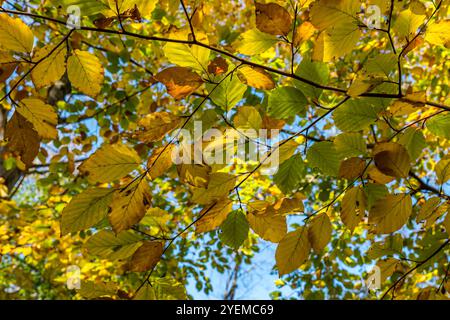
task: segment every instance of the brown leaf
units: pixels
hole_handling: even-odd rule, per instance
[[[354,157],[344,160],[340,163],[339,173],[339,177],[351,180],[358,178],[363,172],[365,168],[365,161],[362,159],[357,157]]]
[[[148,270],[153,269],[160,260],[163,252],[163,243],[159,241],[145,241],[135,252],[131,258],[130,262],[127,265],[127,270],[135,272],[144,272]]]
[[[171,113],[165,112],[155,112],[147,115],[143,118],[139,120],[139,126],[143,127],[143,130],[137,131],[134,135],[141,141],[147,143],[161,140],[164,136],[170,132],[178,126],[181,120],[181,118]]]
[[[148,170],[148,174],[152,180],[160,176],[166,172],[174,163],[172,156],[172,152],[175,147],[175,144],[171,144],[166,147],[164,146],[159,148],[155,150],[149,159],[147,163]]]
[[[211,206],[211,205],[204,208],[199,214],[200,219],[195,223],[196,233],[201,233],[211,231],[215,229],[221,225],[231,211],[232,207],[232,201],[228,199],[224,198],[224,199],[219,200]]]
[[[389,142],[380,143],[375,146],[373,151],[375,163],[376,167],[384,174],[390,176],[400,178],[404,178],[408,175],[410,167],[410,158],[406,149],[401,145],[397,143]]]
[[[208,68],[208,72],[213,74],[215,75],[219,75],[227,72],[228,70],[228,64],[226,60],[224,58],[220,57],[216,57],[209,63]]]
[[[94,24],[97,28],[104,29],[108,27],[113,23],[116,18],[116,17],[112,16],[114,17],[102,17],[97,19],[93,21]]]
[[[157,80],[165,85],[168,91],[168,93],[176,99],[181,99],[193,93],[203,82],[202,78],[196,73],[192,71],[188,68],[182,67],[170,67],[158,73],[155,77]]]
[[[16,68],[18,64],[16,63],[3,63],[1,64],[0,65],[0,83],[4,82],[5,81],[9,78]]]
[[[29,167],[32,163],[34,159],[37,155],[39,151],[40,139],[38,134],[33,128],[32,124],[27,121],[26,119],[16,112],[15,112],[12,117],[7,123],[5,133],[5,137],[8,141],[8,147],[10,151],[16,152],[20,156],[22,161]]]
[[[269,3],[265,4],[256,2],[255,4],[256,8],[255,12],[256,14],[256,25],[259,30],[273,35],[287,35],[289,32],[292,24],[292,20],[290,15],[286,9],[275,3]]]

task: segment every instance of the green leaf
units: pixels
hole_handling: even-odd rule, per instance
[[[281,164],[277,172],[274,176],[274,181],[282,192],[286,194],[294,190],[302,179],[304,174],[304,163],[302,158],[300,154],[296,154]]]
[[[329,76],[329,69],[327,63],[317,62],[312,62],[304,59],[297,68],[295,72],[296,75],[308,80],[325,86],[328,82]],[[294,85],[303,92],[304,95],[314,100],[318,100],[323,90],[309,84],[296,80],[294,80]]]
[[[125,259],[131,256],[142,244],[141,240],[143,239],[140,235],[132,231],[123,231],[116,236],[113,231],[102,230],[89,238],[84,247],[87,249],[90,254],[99,256],[99,257],[111,260]]]
[[[49,2],[53,3],[54,7],[62,6],[65,13],[70,6],[76,6],[80,9],[80,13],[84,16],[91,16],[100,13],[105,10],[109,9],[108,5],[102,1],[96,0],[52,0]]]
[[[365,129],[371,124],[375,123],[377,119],[377,111],[374,107],[363,100],[352,99],[346,102],[338,108],[333,112],[333,116],[336,126],[341,130],[345,132],[352,131],[357,131]]]
[[[339,155],[333,143],[331,142],[325,141],[323,142],[318,142],[310,147],[307,153],[307,159],[311,166],[319,168],[323,173],[332,176],[336,176],[338,175],[340,160]]]
[[[241,82],[237,76],[231,75],[221,82],[217,87],[213,84],[207,84],[206,88],[210,94],[211,100],[217,105],[223,109],[228,111],[236,106],[243,97],[247,89],[247,86]],[[213,80],[217,83],[221,79],[217,77],[217,78]]]
[[[373,183],[369,183],[364,186],[364,191],[366,195],[367,199],[367,208],[370,209],[375,202],[389,194],[389,190],[388,189],[385,185],[381,184]]]
[[[61,230],[62,235],[83,230],[93,226],[105,218],[109,208],[108,206],[112,198],[112,189],[90,188],[74,197],[71,201],[65,208],[62,213]]]
[[[366,155],[367,151],[366,143],[363,137],[360,133],[352,132],[347,132],[336,136],[333,142],[341,158],[355,157],[362,155]]]
[[[413,161],[417,159],[421,154],[423,150],[427,147],[427,143],[421,130],[414,128],[410,127],[405,130],[401,136],[398,141],[399,144],[403,145],[406,149],[410,157]]]
[[[256,29],[250,29],[242,34],[241,38],[237,44],[236,50],[241,54],[250,55],[254,55],[259,54],[264,52],[272,47],[279,41],[277,37],[260,31]]]
[[[240,210],[236,210],[231,212],[223,223],[220,227],[221,231],[219,235],[220,240],[225,244],[237,250],[241,245],[247,238],[249,229],[249,225],[245,216]]]
[[[305,116],[305,108],[308,103],[308,101],[304,95],[301,91],[293,87],[285,86],[287,87],[281,87],[274,90],[272,92],[269,96],[268,103],[268,109],[267,111],[270,116],[280,119],[285,119],[296,115],[301,116]]]
[[[446,112],[435,116],[429,119],[426,123],[426,125],[429,131],[438,136],[443,138],[450,139],[450,113]]]
[[[143,287],[139,290],[134,298],[136,300],[187,300],[186,290],[184,286],[176,280],[171,278],[163,277],[165,278],[151,278],[150,281],[146,282]]]

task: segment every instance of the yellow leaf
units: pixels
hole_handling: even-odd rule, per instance
[[[432,24],[427,27],[425,37],[425,41],[435,45],[444,45],[448,47],[450,44],[450,32],[449,34],[450,26],[450,20],[449,19],[435,23]]]
[[[130,172],[136,169],[142,161],[136,151],[122,144],[104,144],[92,155],[87,160],[83,162],[79,169],[83,174],[87,175],[88,180],[92,183],[99,182],[104,183],[113,181],[122,178]]]
[[[264,206],[264,210],[254,210],[250,211],[247,215],[247,219],[253,231],[261,237],[262,239],[276,243],[281,241],[281,239],[286,235],[287,229],[286,218],[283,214],[278,214],[275,212],[266,212]],[[256,205],[251,203],[249,206]],[[266,207],[268,204],[266,202]]]
[[[33,58],[33,61],[36,62],[40,60],[45,57],[33,70],[31,73],[31,77],[34,83],[37,88],[41,88],[52,84],[59,80],[64,74],[66,70],[66,64],[65,60],[67,52],[66,46],[64,45],[59,46],[54,52],[47,57],[46,56],[54,49],[54,45],[48,45],[39,49]]]
[[[170,67],[158,73],[155,77],[158,81],[162,83],[166,86],[168,93],[176,99],[181,99],[193,93],[203,82],[202,78],[196,73],[192,71],[188,68],[182,67]]]
[[[426,220],[425,228],[432,226],[437,219],[447,210],[447,206],[445,204],[441,204],[440,198],[436,196],[428,199],[423,205],[420,210],[415,221],[420,222]]]
[[[235,186],[236,182],[236,177],[230,174],[221,172],[216,172],[210,174],[207,188],[195,188],[192,197],[192,201],[199,204],[206,205],[216,201],[221,198],[226,197]]]
[[[443,184],[449,180],[450,180],[450,158],[442,158],[436,165],[435,170],[437,178],[437,182],[442,185]]]
[[[122,260],[131,256],[142,244],[142,237],[137,233],[130,231],[124,231],[116,235],[111,231],[105,230],[101,230],[89,238],[84,247],[91,255],[95,255],[105,259],[114,260]]]
[[[30,53],[32,51],[34,42],[34,36],[32,32],[28,26],[21,20],[17,18],[12,18],[4,13],[0,15],[0,47],[9,50],[26,53]]]
[[[117,286],[113,283],[106,283],[98,281],[99,282],[87,281],[82,281],[81,283],[80,290],[77,292],[86,299],[94,299],[107,296],[110,297],[116,294],[118,290]]]
[[[16,111],[24,117],[28,121],[32,124],[35,130],[39,135],[41,137],[45,139],[55,139],[58,135],[56,127],[57,123],[57,115],[55,111],[51,105],[45,104],[42,100],[35,98],[25,98],[20,101],[18,106],[16,107]]]
[[[383,260],[379,260],[376,264],[380,269],[380,282],[383,283],[394,273],[400,261],[394,258],[388,258]]]
[[[365,195],[363,190],[359,187],[353,187],[347,190],[342,200],[341,207],[341,214],[340,212],[341,219],[347,228],[349,228],[352,233],[355,228],[362,220],[364,217],[367,203]]]
[[[158,177],[165,173],[174,163],[172,154],[175,147],[174,143],[169,145],[158,148],[153,152],[147,163],[148,173],[149,177],[153,180]]]
[[[356,1],[326,0],[320,0],[313,3],[310,11],[311,23],[321,31],[314,48],[313,60],[317,60],[326,62],[330,61],[333,57],[340,57],[353,50],[361,35],[361,32],[358,25],[359,21],[357,14],[360,10],[360,3]]]
[[[290,273],[294,271],[300,267],[304,263],[305,263],[309,255],[311,247],[308,238],[308,231],[306,227],[301,227],[296,230],[288,233],[285,236],[280,242],[277,247],[275,256],[276,258],[276,264],[278,268],[280,276],[286,274]]]
[[[145,143],[147,143],[161,140],[163,137],[177,127],[181,123],[181,118],[171,113],[165,112],[155,112],[147,115],[143,118],[139,120],[138,125],[143,128],[135,134],[138,139]]]
[[[67,64],[67,71],[69,79],[73,86],[83,93],[94,98],[99,94],[104,80],[104,70],[98,58],[94,55],[86,51],[81,51],[76,49],[68,59]]]
[[[414,36],[415,36],[417,31],[424,21],[426,17],[425,15],[418,15],[413,13],[410,9],[407,9],[400,12],[400,13],[393,24],[392,28],[396,33],[398,37],[401,42],[407,42],[411,41]]]
[[[5,51],[0,51],[0,83],[1,83],[7,80],[13,73],[16,68],[18,64],[12,55]]]
[[[180,43],[168,42],[163,49],[165,55],[171,63],[178,65],[176,66],[191,68],[199,72],[206,72],[208,67],[209,62],[210,50],[201,46],[193,45],[191,46],[187,44]],[[188,40],[192,40],[192,36],[190,35],[190,31],[184,30],[177,30],[169,35],[170,39],[187,41]],[[209,44],[208,37],[204,34],[198,31],[195,31],[196,40],[207,45]]]
[[[122,231],[130,228],[142,219],[151,203],[151,192],[148,184],[145,178],[139,178],[124,189],[120,189],[115,192],[113,196],[113,199],[110,205],[111,211],[109,215],[109,221],[115,233],[117,234]]]
[[[308,238],[312,248],[316,252],[320,252],[326,247],[329,242],[331,238],[332,229],[332,225],[328,216],[325,212],[324,212],[313,218],[308,227]]]
[[[393,195],[389,195],[376,201],[369,212],[369,223],[374,225],[374,232],[377,234],[385,234],[394,232],[398,230],[406,223],[412,212],[412,204],[411,197],[407,194],[397,194]]]
[[[69,233],[81,231],[93,226],[101,221],[107,214],[109,209],[108,205],[111,200],[112,193],[112,189],[91,188],[75,196],[71,201],[64,209],[62,213],[61,224],[61,234],[64,235]]]
[[[144,241],[142,245],[136,250],[132,256],[130,261],[126,264],[126,269],[133,272],[144,272],[153,269],[159,261],[163,252],[163,243],[159,241]]]
[[[242,82],[247,85],[253,87],[257,89],[268,90],[275,88],[275,83],[270,74],[265,71],[264,69],[245,65],[239,68],[238,76],[241,81]]]
[[[267,4],[255,2],[256,24],[257,28],[261,31],[274,35],[287,35],[289,32],[292,25],[292,20],[290,15],[286,9],[275,3],[267,3]]]
[[[262,125],[262,119],[259,113],[254,107],[250,106],[244,106],[239,108],[238,108],[237,112],[233,120],[235,128],[246,129],[254,129],[256,134]]]
[[[304,21],[296,30],[295,32],[294,43],[295,46],[298,46],[304,42],[310,39],[314,34],[316,30],[316,29],[310,22],[306,21]]]
[[[450,235],[450,210],[448,210],[448,211],[445,218],[443,222],[443,224],[448,235]]]
[[[242,34],[239,40],[235,44],[237,52],[247,55],[251,55],[260,54],[275,46],[275,44],[279,41],[277,37],[262,32],[256,29],[250,29]]]
[[[12,117],[7,123],[5,133],[5,137],[8,141],[8,149],[20,155],[21,159],[27,167],[30,167],[34,159],[37,155],[39,151],[40,139],[37,132],[33,128],[32,124],[19,114],[15,112]]]
[[[221,225],[226,219],[228,215],[232,209],[232,201],[228,199],[224,198],[219,200],[211,206],[205,207],[199,214],[199,220],[195,224],[195,228],[196,233],[201,233],[211,231],[215,229]]]
[[[206,188],[208,184],[209,179],[209,175],[211,168],[205,165],[193,164],[182,164],[176,167],[181,181],[190,185],[194,187],[201,187]]]
[[[293,198],[282,198],[278,200],[273,204],[272,205],[268,205],[266,209],[266,213],[271,214],[278,214],[278,215],[291,213],[296,212],[303,212],[304,210],[303,202],[302,202],[301,198],[295,198],[297,197]]]
[[[395,177],[386,175],[381,172],[376,166],[372,165],[370,165],[367,171],[369,178],[373,180],[375,182],[381,184],[386,184],[390,182],[395,179]]]
[[[390,176],[400,178],[404,178],[408,176],[410,168],[410,158],[408,153],[404,146],[397,143],[391,142],[384,142],[376,145],[373,150],[373,153],[376,167],[384,174]]]
[[[366,166],[366,164],[364,160],[360,158],[356,157],[354,157],[341,161],[339,171],[339,176],[340,178],[344,178],[350,180],[356,179],[362,175]]]

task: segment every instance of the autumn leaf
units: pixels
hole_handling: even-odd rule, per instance
[[[141,161],[139,156],[136,151],[122,144],[116,144],[112,145],[106,144],[99,149],[88,159],[82,163],[79,169],[87,177],[90,182],[110,182],[122,178],[130,172],[137,168]]]
[[[114,231],[117,234],[124,230],[131,228],[134,224],[138,223],[144,216],[147,209],[151,203],[151,194],[149,186],[145,178],[140,178],[124,188],[114,192],[112,200],[109,206],[110,207],[109,220]]]
[[[20,156],[22,161],[29,167],[31,166],[33,161],[39,152],[40,140],[38,133],[34,129],[31,123],[18,113],[14,113],[11,119],[7,122],[5,133],[5,137],[8,141],[8,149],[15,152]]]
[[[280,276],[286,274],[290,273],[294,271],[299,268],[302,264],[306,262],[310,252],[311,246],[308,239],[308,231],[306,227],[301,227],[292,232],[287,233],[277,246],[276,253],[275,255],[278,269]]]
[[[156,112],[147,115],[143,118],[139,120],[139,125],[142,129],[136,132],[136,137],[140,140],[146,143],[157,141],[161,140],[165,135],[169,133],[173,130],[180,124],[181,118],[170,113],[164,112]]]
[[[203,82],[202,78],[196,73],[192,71],[188,68],[180,67],[170,67],[158,73],[155,77],[157,80],[165,85],[169,94],[176,99],[181,99],[186,97],[193,93]]]
[[[135,272],[142,272],[153,269],[159,261],[163,252],[163,243],[159,241],[144,241],[142,245],[135,251],[127,265],[127,270]]]
[[[103,84],[104,78],[104,71],[99,59],[94,55],[86,51],[75,50],[68,59],[67,64],[67,70],[68,76],[72,84],[79,90],[87,95],[95,98],[99,93]]]
[[[275,3],[269,3],[265,4],[263,3],[255,2],[256,24],[257,28],[261,31],[274,35],[287,35],[289,32],[292,24],[292,20],[290,14],[284,8],[279,5]]]
[[[3,49],[26,53],[30,53],[32,51],[34,43],[34,36],[32,32],[28,26],[24,22],[18,18],[13,18],[5,14],[0,14],[0,45]]]
[[[16,106],[16,111],[32,124],[35,131],[44,139],[52,139],[56,138],[58,134],[56,129],[57,119],[57,115],[52,106],[45,104],[42,100],[35,98],[25,98],[20,101],[18,106]]]

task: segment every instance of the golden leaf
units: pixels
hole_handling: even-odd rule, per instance
[[[314,217],[308,226],[308,238],[312,248],[316,252],[320,252],[326,247],[329,242],[331,238],[332,230],[332,225],[330,220],[326,212],[321,212],[318,216]]]
[[[174,163],[172,156],[173,151],[175,147],[174,143],[169,145],[158,148],[153,152],[147,163],[148,173],[149,176],[152,180],[160,176],[166,172]]]
[[[110,205],[111,211],[109,215],[109,221],[115,233],[117,234],[122,231],[130,228],[142,219],[151,203],[151,192],[145,177],[143,178],[139,178],[124,189],[119,189],[114,193],[112,201]]]
[[[274,35],[286,35],[289,33],[292,23],[292,19],[290,15],[286,9],[275,3],[268,3],[266,4],[255,2],[256,24],[257,28],[261,31]]]
[[[32,124],[35,130],[39,135],[41,137],[45,139],[55,139],[58,134],[56,129],[57,121],[57,115],[55,111],[51,105],[45,104],[42,100],[35,98],[25,98],[20,101],[18,106],[16,107],[16,111]]]
[[[86,51],[83,51],[76,49],[68,59],[67,64],[67,71],[69,79],[73,86],[85,94],[94,98],[99,94],[104,80],[104,70],[98,58],[94,55]]]
[[[142,245],[136,250],[132,256],[130,261],[126,264],[126,269],[133,272],[144,272],[153,269],[160,260],[163,252],[163,243],[159,241],[144,241]]]
[[[168,91],[168,93],[176,99],[181,99],[193,93],[203,82],[202,78],[196,73],[192,71],[188,68],[182,67],[170,67],[158,73],[155,77],[157,80],[165,85]]]
[[[26,53],[30,53],[32,51],[34,42],[34,36],[32,32],[28,26],[21,20],[17,18],[12,18],[6,14],[0,14],[0,47],[9,50]]]
[[[15,112],[12,117],[7,123],[5,133],[5,137],[8,141],[8,149],[17,153],[28,168],[31,166],[34,159],[37,155],[39,151],[40,141],[39,135],[33,128],[32,124],[19,114],[20,113]]]
[[[163,137],[174,129],[180,124],[181,118],[171,113],[165,112],[155,112],[147,115],[143,118],[139,120],[138,125],[144,129],[136,132],[135,135],[138,139],[146,143],[157,141],[161,140]]]
[[[239,68],[238,76],[241,81],[242,82],[247,85],[253,87],[257,89],[268,90],[275,88],[275,83],[270,74],[265,71],[264,69],[245,65]]]
[[[280,242],[277,247],[275,256],[276,258],[276,263],[280,276],[286,274],[290,273],[294,271],[300,267],[305,262],[309,255],[311,247],[308,238],[308,231],[306,227],[301,227],[296,230],[288,233],[285,236]]]
[[[350,180],[356,179],[362,175],[366,166],[366,164],[364,160],[360,158],[356,157],[354,157],[341,161],[339,169],[339,176],[340,178],[344,178]]]

